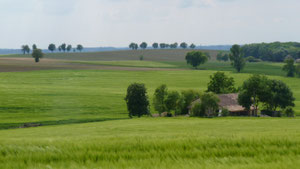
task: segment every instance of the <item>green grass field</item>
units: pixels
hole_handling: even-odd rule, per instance
[[[65,65],[61,64],[61,70],[48,70],[17,72],[0,72],[0,168],[11,169],[42,169],[47,168],[52,169],[110,168],[114,169],[125,168],[131,169],[138,168],[172,168],[247,169],[268,169],[297,168],[300,164],[300,118],[221,118],[207,119],[182,117],[172,118],[156,118],[146,117],[139,119],[129,119],[124,99],[128,85],[134,82],[146,83],[151,103],[154,89],[161,84],[167,84],[169,90],[180,90],[192,89],[202,91],[206,90],[210,75],[217,71],[225,71],[227,75],[234,77],[237,88],[253,73],[266,74],[272,79],[278,79],[284,81],[292,90],[296,99],[295,112],[300,116],[300,78],[290,78],[284,77],[285,73],[281,71],[282,63],[248,63],[243,73],[237,73],[231,68],[230,63],[211,61],[201,66],[199,70],[192,70],[182,59],[182,53],[177,55],[177,59],[172,58],[171,51],[164,53],[164,57],[150,55],[148,50],[139,52],[148,52],[149,56],[145,56],[146,61],[138,61],[138,53],[134,56],[127,55],[125,61],[123,56],[115,55],[111,60],[102,53],[86,55],[83,60],[82,54],[51,54],[45,58],[60,57],[61,61],[45,63],[50,69],[52,65],[60,63],[72,64],[72,69],[64,70]],[[74,69],[78,65],[115,66],[110,69],[86,70]],[[29,67],[28,61],[18,60],[6,60],[6,66],[26,63]],[[32,123],[42,125],[35,128],[18,128],[26,123]],[[121,70],[117,67],[129,67],[128,70]],[[8,57],[29,57],[20,55]],[[151,106],[151,112],[156,113]],[[130,67],[142,69],[130,69]]]
[[[167,169],[171,168],[178,169],[186,168],[203,169],[209,168],[216,169],[285,169],[298,168],[300,164],[300,124],[300,119],[254,118],[223,118],[209,119],[187,118],[160,118],[154,119],[148,118],[125,120],[69,125],[10,130],[0,131],[0,168],[8,169],[13,168],[26,168],[30,169],[37,168],[54,168],[61,169],[70,168],[74,169],[91,168],[111,169],[124,168]]]

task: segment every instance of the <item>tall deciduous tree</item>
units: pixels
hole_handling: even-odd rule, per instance
[[[179,92],[175,91],[170,91],[172,92],[169,92],[165,101],[166,108],[169,113],[171,113],[172,110],[176,111],[179,105],[180,97],[180,96]]]
[[[157,49],[159,46],[159,44],[157,43],[153,43],[152,47],[155,49]]]
[[[78,44],[76,49],[81,52],[83,49],[84,47],[82,46],[84,45]]]
[[[39,62],[40,61],[40,57],[41,59],[44,55],[41,49],[34,49],[32,55],[32,56],[35,60],[35,62]]]
[[[234,86],[235,83],[233,78],[231,77],[226,76],[224,72],[217,72],[212,76],[210,76],[210,81],[208,85],[208,90],[206,91],[212,92],[218,94],[223,94],[232,93],[236,92],[236,90]]]
[[[67,49],[67,50],[69,53],[72,49],[72,45],[68,45],[66,49]]]
[[[193,51],[188,53],[187,52],[186,58],[187,64],[189,64],[193,66],[195,68],[196,68],[200,65],[206,63],[208,59],[206,55],[200,51]]]
[[[268,80],[266,76],[258,75],[253,75],[247,80],[243,83],[240,93],[238,97],[239,104],[246,108],[246,109],[250,110],[251,106],[253,105],[255,109],[254,115],[257,116],[258,108],[258,107],[260,103],[265,101],[269,96],[270,98],[270,89],[268,85]]]
[[[288,107],[292,107],[296,105],[294,103],[295,97],[294,99],[293,94],[289,87],[283,82],[279,80],[269,80],[267,84],[268,84],[268,88],[270,89],[270,94],[265,98],[264,103],[268,110],[275,111],[278,109],[276,108],[281,108],[282,110]]]
[[[24,55],[27,53],[28,55],[30,52],[30,47],[27,45],[22,45],[22,49],[21,49]]]
[[[140,45],[140,48],[145,49],[147,48],[148,44],[146,42],[142,42]]]
[[[190,47],[191,49],[195,49],[196,47],[196,45],[195,44],[191,44]]]
[[[56,49],[56,48],[55,44],[51,44],[48,46],[48,50],[52,52],[53,53]]]
[[[146,88],[144,84],[134,83],[130,85],[127,90],[127,94],[125,99],[127,106],[128,111],[129,113],[129,117],[132,118],[133,116],[137,116],[140,117],[144,115],[149,115],[150,113],[149,106],[149,102]]]
[[[64,43],[60,46],[62,51],[65,52],[66,50],[67,45]]]
[[[129,45],[129,49],[130,48],[133,50],[137,50],[138,48],[138,44],[134,43],[132,43]]]
[[[245,66],[246,63],[242,53],[242,51],[239,45],[233,45],[231,49],[229,50],[231,51],[230,55],[230,59],[232,63],[232,66],[238,71],[236,72],[241,72],[241,71]]]
[[[285,65],[283,66],[283,70],[287,72],[287,76],[290,77],[294,77],[296,72],[296,67],[294,63],[294,59],[290,57],[286,59],[285,60]]]
[[[183,41],[180,45],[181,48],[186,49],[188,46],[188,44],[184,42]]]
[[[168,95],[168,90],[166,85],[162,85],[158,87],[155,91],[153,100],[153,104],[156,111],[161,115],[161,113],[165,112],[167,109],[166,110],[166,106],[165,102]]]

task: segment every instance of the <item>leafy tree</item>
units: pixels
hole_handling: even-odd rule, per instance
[[[52,52],[53,53],[56,49],[56,48],[55,44],[51,44],[48,46],[48,50]]]
[[[223,52],[219,52],[217,55],[217,60],[219,61],[223,61],[227,62],[229,60],[229,56],[226,52],[225,55]]]
[[[40,58],[43,58],[44,55],[41,49],[34,49],[32,55],[32,56],[35,60],[35,62],[39,62]]]
[[[62,51],[62,47],[60,45],[58,48],[59,52],[61,52]]]
[[[287,58],[285,61],[285,66],[284,64],[283,70],[287,72],[287,76],[290,77],[294,77],[296,72],[296,66],[294,64],[294,59],[292,58]]]
[[[129,113],[129,117],[132,118],[133,116],[137,116],[140,117],[143,115],[149,115],[150,113],[149,106],[149,102],[146,88],[144,84],[134,83],[130,85],[127,90],[127,94],[125,100],[127,104],[127,108]]]
[[[165,102],[168,95],[168,90],[166,85],[162,85],[158,87],[155,91],[153,101],[154,108],[159,114],[160,115],[167,110]]]
[[[164,43],[160,43],[160,48],[162,49],[166,48],[166,44]]]
[[[236,92],[236,90],[234,86],[235,83],[233,78],[231,77],[226,76],[224,72],[217,72],[212,76],[210,76],[210,81],[208,85],[208,92],[212,92],[218,94],[223,94],[232,93]]]
[[[78,44],[76,49],[81,52],[82,51],[84,47],[80,44]]]
[[[159,44],[157,43],[153,43],[152,47],[155,49],[157,49],[159,46]]]
[[[231,51],[230,55],[230,59],[232,63],[232,65],[239,73],[245,66],[245,59],[243,58],[242,51],[239,45],[233,45],[231,49],[229,50]]]
[[[196,47],[196,45],[195,44],[191,44],[190,47],[191,49],[195,49]]]
[[[21,49],[24,55],[27,53],[29,54],[30,53],[30,49],[28,45],[22,45],[22,49]]]
[[[33,50],[37,49],[37,45],[35,44],[33,44],[32,49]]]
[[[129,45],[129,49],[130,48],[133,50],[137,50],[138,48],[138,44],[134,43],[132,43]]]
[[[194,90],[184,90],[186,91],[182,91],[183,104],[181,112],[181,114],[188,114],[189,112],[189,108],[188,108],[191,104],[194,101],[200,98],[201,94],[201,93]]]
[[[217,116],[216,112],[219,108],[219,105],[218,105],[220,101],[219,98],[213,93],[209,92],[204,94],[200,97],[201,103],[196,104],[192,110],[194,111],[192,112],[194,116],[206,117],[210,117]]]
[[[188,53],[187,52],[186,58],[187,64],[189,64],[193,66],[195,68],[196,68],[200,65],[206,63],[208,59],[206,55],[200,51],[193,51]]]
[[[257,116],[258,109],[259,103],[265,101],[269,96],[270,98],[270,90],[268,86],[268,80],[266,76],[258,75],[254,75],[244,82],[242,86],[241,91],[239,94],[238,99],[239,104],[246,108],[246,109],[250,110],[250,107],[253,105],[255,109],[254,115]]]
[[[284,109],[288,107],[292,107],[296,105],[294,103],[295,97],[294,99],[293,94],[289,87],[283,82],[279,80],[268,80],[268,88],[270,92],[264,101],[265,105],[266,106],[268,110],[275,111],[276,111],[278,107],[282,109]]]
[[[172,92],[168,92],[168,94],[165,100],[166,111],[167,110],[170,114],[172,110],[176,111],[179,105],[180,97],[180,96],[179,92],[175,91],[170,91]]]
[[[188,46],[188,44],[184,42],[183,41],[180,45],[181,48],[186,49]]]
[[[62,51],[65,52],[66,50],[66,44],[64,43],[60,46]]]
[[[178,43],[174,43],[170,45],[170,48],[175,49],[178,47]]]
[[[66,49],[67,49],[67,50],[69,53],[72,49],[72,45],[68,45]]]
[[[140,48],[145,49],[147,48],[148,44],[146,42],[142,42],[140,45]]]

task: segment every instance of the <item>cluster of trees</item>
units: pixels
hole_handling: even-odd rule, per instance
[[[200,51],[191,51],[193,52],[188,52],[185,58],[187,63],[188,64],[192,65],[195,69],[202,64],[206,63],[208,61],[208,57],[207,54],[204,53]]]
[[[77,45],[76,48],[73,48],[72,45],[67,45],[65,43],[61,44],[59,47],[58,45],[58,49],[55,44],[51,44],[48,46],[48,50],[52,52],[54,52],[57,48],[59,52],[63,51],[64,52],[68,51],[67,52],[73,51],[72,50],[72,48],[74,52],[77,50],[81,52],[83,50],[83,46],[80,44]]]
[[[283,110],[290,109],[295,106],[294,103],[295,97],[294,99],[293,94],[289,87],[283,82],[279,80],[268,79],[266,76],[260,75],[254,75],[247,79],[243,84],[240,90],[238,100],[240,105],[241,105],[250,111],[252,105],[254,109],[254,115],[257,115],[259,105],[262,105],[267,111],[275,113],[280,107],[282,111]]]
[[[244,57],[248,57],[251,56],[257,59],[260,59],[264,61],[283,62],[288,55],[289,55],[295,59],[300,58],[300,43],[294,42],[281,43],[279,42],[275,42],[273,43],[269,43],[251,44],[245,45],[242,47],[242,51],[244,55]]]
[[[161,115],[167,112],[167,116],[180,115],[184,115],[189,114],[193,116],[206,117],[214,117],[219,116],[219,99],[217,94],[239,93],[238,100],[239,104],[246,108],[250,112],[250,110],[254,109],[254,116],[258,116],[258,107],[262,106],[265,111],[273,113],[278,112],[279,107],[282,112],[286,112],[288,116],[293,116],[293,108],[295,99],[291,90],[285,83],[279,80],[273,80],[261,75],[254,75],[247,79],[239,89],[235,89],[235,83],[233,78],[226,75],[222,72],[217,72],[211,76],[207,91],[203,93],[193,90],[185,90],[180,92],[176,91],[169,91],[166,85],[161,85],[155,90],[153,98],[153,105],[155,110]],[[140,117],[144,115],[150,115],[150,104],[145,84],[133,83],[128,87],[127,91],[126,102],[130,117],[136,116]],[[229,115],[222,112],[222,116]],[[199,100],[199,102],[194,102],[195,100]],[[226,110],[222,111],[226,113]]]
[[[83,46],[80,44],[78,44],[76,48],[73,48],[72,45],[66,45],[64,42],[62,45],[58,46],[58,49],[55,44],[49,44],[48,49],[49,51],[53,52],[57,50],[57,48],[59,52],[63,51],[64,52],[68,52],[72,51],[72,48],[74,52],[77,50],[81,52],[83,50]],[[31,49],[30,49],[29,45],[22,45],[21,49],[23,54],[30,54]],[[33,52],[36,48],[37,50],[37,45],[34,44],[32,47]]]
[[[176,43],[170,44],[164,43],[160,43],[160,44],[155,42],[155,43],[152,44],[152,48],[157,49],[159,48],[164,49],[168,48],[175,49],[179,47],[185,49],[189,47],[189,48],[194,49],[196,48],[196,45],[194,44],[188,45],[187,43],[183,42],[180,44]],[[132,43],[134,42],[130,43],[129,48],[133,50],[136,50],[140,48],[142,49],[146,49],[148,46],[149,45],[145,42],[142,42],[140,45],[136,43]]]

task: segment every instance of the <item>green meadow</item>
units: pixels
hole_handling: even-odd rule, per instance
[[[217,169],[285,169],[298,168],[300,164],[300,119],[276,118],[222,118],[210,119],[188,118],[141,118],[143,119],[122,120],[70,125],[52,126],[24,129],[4,130],[0,131],[0,168],[24,168],[28,169],[39,168],[54,168],[61,169],[70,168],[75,169],[90,168],[105,169],[109,168],[114,169],[123,168],[138,169],[142,168],[149,169],[167,169],[171,168],[178,169],[186,168],[191,169],[204,169],[208,168]]]
[[[236,73],[229,63],[210,61],[196,70],[186,65],[181,56],[177,56],[178,60],[168,57],[168,53],[164,53],[165,57],[158,57],[150,59],[150,54],[145,55],[145,61],[139,61],[137,56],[130,56],[129,52],[126,60],[99,58],[94,53],[82,58],[80,54],[73,54],[75,59],[69,58],[65,55],[59,54],[50,54],[46,58],[53,57],[62,58],[58,62],[76,65],[87,65],[112,67],[110,69],[86,70],[73,69],[28,71],[20,72],[0,72],[0,168],[11,169],[42,169],[46,168],[61,169],[70,168],[74,169],[91,168],[108,169],[134,168],[157,169],[181,168],[210,169],[284,169],[297,168],[300,164],[300,118],[258,118],[242,117],[214,118],[210,119],[185,117],[165,118],[156,118],[148,117],[129,119],[124,99],[128,85],[135,82],[145,83],[151,104],[155,88],[162,84],[166,84],[170,90],[175,90],[179,91],[192,89],[204,92],[207,88],[209,76],[218,71],[225,71],[227,75],[234,77],[238,88],[252,73],[265,74],[271,79],[278,79],[284,81],[292,90],[296,99],[295,113],[300,116],[300,78],[287,78],[281,68],[283,64],[266,62],[256,63],[248,63],[243,73]],[[39,125],[39,127],[23,128],[24,124]],[[6,66],[14,63],[9,59]],[[129,70],[121,70],[121,68],[126,66]],[[49,62],[49,67],[57,62]],[[151,113],[155,113],[151,105]],[[151,68],[146,71],[142,68]]]

